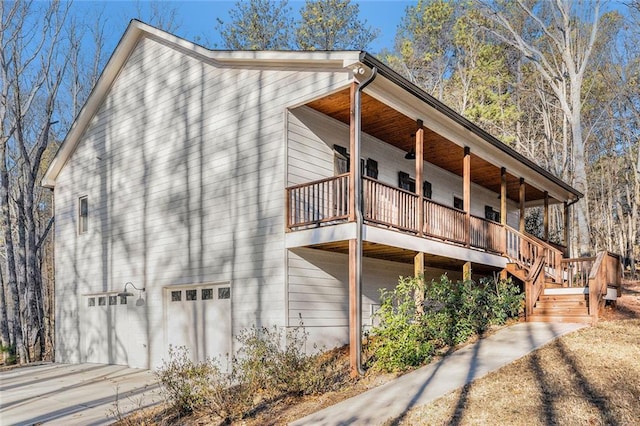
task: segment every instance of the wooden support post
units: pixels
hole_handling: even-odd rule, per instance
[[[415,277],[420,279],[419,284],[415,291],[414,295],[414,299],[416,306],[416,311],[418,315],[424,314],[424,289],[425,291],[424,282],[424,252],[418,252],[414,258],[414,273]]]
[[[507,213],[507,175],[506,168],[502,167],[501,170],[501,177],[500,200],[500,222],[503,226],[507,224],[508,211]]]
[[[472,271],[471,266],[471,262],[465,262],[463,265],[463,280],[470,280],[471,278]]]
[[[519,197],[519,210],[520,214],[519,221],[519,231],[524,234],[525,231],[525,200],[526,196],[525,191],[525,182],[524,178],[520,178]]]
[[[353,223],[356,219],[355,198],[355,185],[356,167],[359,167],[359,159],[355,158],[356,126],[355,96],[357,88],[357,82],[352,82],[350,89],[350,135],[349,133],[350,141],[350,156],[349,160],[350,164],[349,173],[349,221]]]
[[[544,235],[544,239],[547,243],[549,240],[549,195],[547,191],[545,191],[544,194],[544,208],[543,219]]]
[[[356,262],[357,240],[352,238],[349,242],[349,253],[348,257],[349,267],[349,347],[350,373],[352,377],[358,377],[357,360],[358,356],[357,351],[358,347],[357,342],[359,335],[356,325],[357,323],[357,307],[356,288],[357,284],[356,269],[357,267]]]
[[[422,237],[424,230],[424,202],[423,185],[424,145],[424,132],[422,120],[417,120],[416,142],[415,151],[416,155],[415,162],[416,176],[415,180],[416,184],[416,192],[418,196],[418,206],[416,214],[418,215],[416,223],[418,227],[418,235]]]
[[[471,188],[470,189],[471,181],[471,163],[470,150],[469,146],[464,148],[463,171],[463,208],[466,213],[465,218],[466,236],[465,234],[466,244],[468,248],[470,245],[470,236],[471,232],[470,225],[470,214],[471,202],[470,198]]]
[[[567,250],[566,256],[571,258],[570,251],[570,207],[567,202],[564,202],[564,245],[566,246]]]

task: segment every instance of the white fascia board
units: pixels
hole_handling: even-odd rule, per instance
[[[365,225],[363,232],[363,240],[380,244],[421,252],[474,263],[492,266],[498,268],[505,268],[508,261],[505,257],[459,246],[435,240],[415,236],[396,231],[373,226]]]
[[[461,147],[468,146],[473,154],[499,167],[505,167],[508,173],[518,177],[524,178],[527,183],[543,191],[547,191],[552,198],[562,201],[573,199],[574,195],[521,162],[507,153],[488,143],[473,132],[450,119],[434,108],[426,104],[383,77],[377,77],[367,89],[367,93],[395,109],[408,117],[422,120],[425,126],[453,142]]]
[[[356,238],[356,224],[353,222],[326,226],[290,232],[285,235],[285,244],[286,248],[290,248],[303,247],[312,245],[342,241]]]

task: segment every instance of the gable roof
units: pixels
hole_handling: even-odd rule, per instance
[[[363,65],[371,68],[376,67],[380,76],[389,82],[399,91],[424,103],[447,119],[468,131],[489,146],[510,158],[530,173],[539,176],[566,194],[567,199],[577,199],[583,196],[580,192],[468,120],[409,81],[367,52],[357,51],[223,51],[211,50],[136,20],[132,20],[124,33],[82,109],[79,113],[55,156],[44,175],[42,182],[43,186],[53,188],[59,174],[75,150],[85,130],[102,104],[114,82],[140,40],[144,37],[156,39],[186,54],[217,67],[260,67],[290,69],[302,68],[307,69],[343,69]]]
[[[147,37],[162,41],[175,49],[218,67],[230,67],[257,66],[290,69],[302,68],[307,69],[342,69],[360,61],[360,51],[326,51],[312,52],[290,51],[221,51],[211,50],[156,28],[137,20],[132,20],[117,45],[87,100],[75,119],[59,149],[44,175],[42,181],[43,187],[54,188],[57,177],[75,150],[84,132],[102,104],[114,82],[141,38]]]

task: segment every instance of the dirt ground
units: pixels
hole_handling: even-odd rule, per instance
[[[600,318],[606,321],[630,319],[640,319],[640,281],[632,281],[624,280],[622,287],[622,296],[617,300],[615,304],[607,305],[600,314]]]

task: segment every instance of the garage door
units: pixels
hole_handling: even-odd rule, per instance
[[[167,348],[171,345],[176,346],[186,346],[189,350],[192,360],[201,361],[209,357],[218,357],[222,361],[231,353],[231,289],[229,284],[212,284],[208,285],[184,286],[173,286],[165,288],[165,325]],[[222,362],[224,367],[227,362]]]
[[[111,293],[84,295],[84,307],[82,311],[82,319],[81,323],[83,347],[83,362],[92,363],[127,364],[126,338],[127,316],[127,299]]]

